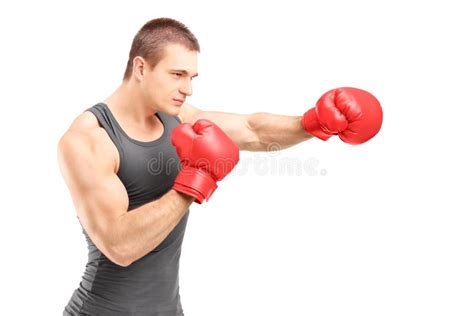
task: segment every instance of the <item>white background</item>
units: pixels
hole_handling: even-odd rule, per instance
[[[472,137],[474,52],[472,31],[474,23],[466,1],[338,1],[232,2],[130,1],[125,3],[46,1],[18,1],[0,5],[1,130],[2,216],[0,220],[2,315],[59,315],[80,281],[87,259],[86,244],[67,189],[57,168],[56,147],[59,138],[77,114],[111,94],[120,83],[133,36],[146,21],[158,17],[172,17],[186,24],[200,41],[199,73],[190,102],[201,109],[241,113],[264,112],[301,116],[325,91],[338,86],[352,86],[369,90],[383,103],[384,121],[380,134],[364,145],[349,146],[335,137],[326,142],[315,139],[275,154],[242,153],[239,168],[224,180],[208,204],[192,207],[181,260],[181,297],[186,316],[237,315],[474,315],[474,223],[472,193],[473,166]],[[281,172],[274,168],[289,160],[295,163],[317,159],[319,174]],[[268,169],[257,169],[256,158],[268,162]]]

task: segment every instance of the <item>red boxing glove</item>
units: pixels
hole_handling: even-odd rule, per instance
[[[379,102],[373,95],[366,91],[356,88],[344,87],[331,90],[327,92],[317,101],[316,105],[305,113],[302,120],[303,128],[309,133],[323,140],[327,140],[333,135],[339,135],[340,139],[347,143],[355,145],[364,143],[376,135],[381,128],[383,117],[382,109]]]
[[[208,200],[217,187],[217,182],[223,179],[235,166],[239,160],[239,148],[219,127],[210,121],[202,119],[195,122],[193,126],[189,124],[179,124],[173,131],[171,137],[171,143],[176,149],[181,162],[181,169],[175,181],[173,188],[175,190],[195,198],[197,203],[201,204],[204,200]]]

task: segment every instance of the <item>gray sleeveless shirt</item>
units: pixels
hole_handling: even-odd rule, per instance
[[[84,229],[83,230],[89,250],[88,261],[81,281],[64,310],[63,315],[138,315],[183,316],[179,292],[179,259],[189,211],[188,211],[164,241],[148,254],[126,267],[120,266],[110,261],[94,244]],[[179,158],[170,142],[171,130],[180,123],[179,119],[160,112],[156,113],[165,128],[162,136],[154,141],[144,142],[130,138],[122,129],[105,103],[99,103],[87,110],[94,114],[117,148],[120,156],[120,165],[117,174],[125,187],[129,198],[129,211],[159,198],[171,189],[180,167]]]

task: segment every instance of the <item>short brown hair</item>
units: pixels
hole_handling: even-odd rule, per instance
[[[130,78],[133,66],[133,59],[137,56],[143,57],[151,66],[153,69],[164,57],[165,47],[169,44],[180,44],[192,51],[200,52],[200,47],[198,41],[189,29],[182,23],[176,20],[169,18],[158,18],[149,21],[145,24],[142,27],[134,37],[130,51],[126,69],[123,78],[125,80]]]

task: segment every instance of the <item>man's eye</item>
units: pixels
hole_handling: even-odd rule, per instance
[[[178,75],[176,76],[180,77],[183,75],[181,73],[175,73],[172,75]]]

